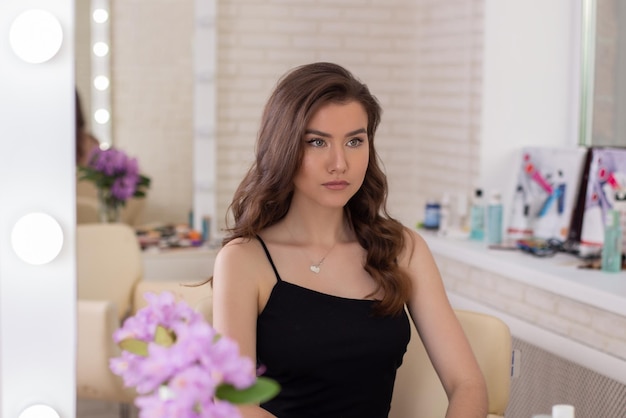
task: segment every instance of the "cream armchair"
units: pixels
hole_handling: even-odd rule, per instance
[[[121,378],[113,374],[109,368],[109,359],[119,355],[121,350],[113,343],[112,334],[120,325],[115,304],[111,301],[103,300],[96,301],[86,300],[78,300],[78,333],[77,394],[78,398],[94,399],[127,404],[132,402],[137,394],[133,390],[124,387]],[[145,306],[146,302],[143,296],[147,292],[160,293],[164,291],[170,291],[179,300],[184,300],[193,308],[204,315],[208,322],[212,319],[212,310],[211,287],[207,285],[198,286],[176,282],[154,282],[140,281],[135,287],[133,293],[133,305],[135,310]]]
[[[505,323],[496,317],[476,312],[457,310],[455,311],[469,341],[486,381],[489,401],[488,418],[502,418],[509,401],[512,355],[512,340],[509,328]],[[389,418],[425,417],[432,418],[444,417],[448,403],[444,390],[413,325],[411,325],[412,337],[401,367],[397,375]]]
[[[108,370],[108,359],[119,354],[111,338],[113,331],[119,327],[120,323],[132,310],[133,293],[136,286],[142,278],[142,263],[139,245],[133,229],[124,224],[107,224],[96,223],[77,225],[77,284],[78,292],[77,315],[78,319],[77,386],[77,397],[82,398],[117,401],[125,403],[133,399],[133,392],[123,388],[118,378]]]
[[[134,305],[137,310],[147,305],[147,303],[143,296],[146,292],[159,293],[167,291],[173,294],[177,300],[182,300],[189,304],[193,309],[202,314],[208,323],[212,323],[212,288],[208,283],[200,285],[194,282],[152,281],[142,281],[137,286],[134,293]]]
[[[119,403],[123,406],[121,410],[123,415],[128,414],[128,405],[135,397],[134,390],[125,388],[121,378],[113,374],[109,368],[109,359],[120,354],[118,347],[113,343],[112,335],[126,317],[145,305],[144,293],[170,291],[179,299],[183,299],[193,307],[203,313],[207,319],[211,321],[211,289],[209,285],[197,286],[187,286],[179,282],[152,282],[142,281],[142,262],[140,249],[134,230],[127,225],[120,224],[86,224],[77,226],[77,261],[78,295],[77,312],[78,316],[77,385],[77,398],[101,400]]]

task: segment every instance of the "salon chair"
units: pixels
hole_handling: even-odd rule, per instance
[[[512,338],[508,326],[501,320],[493,316],[471,311],[455,310],[455,311],[469,341],[486,381],[488,394],[488,418],[503,418],[509,399],[512,357]],[[389,418],[424,417],[444,417],[448,404],[448,399],[423,345],[412,323],[411,326],[412,336],[401,366],[397,373]]]
[[[142,264],[141,251],[134,230],[126,224],[120,223],[77,224],[77,274],[78,292],[77,315],[78,319],[77,376],[77,397],[81,398],[120,403],[120,416],[129,416],[129,407],[136,395],[133,389],[125,388],[122,379],[111,372],[109,368],[109,359],[119,355],[120,351],[112,338],[113,332],[119,328],[124,319],[146,304],[143,296],[145,292],[159,293],[163,291],[170,291],[179,299],[183,299],[191,306],[204,314],[207,320],[211,321],[211,289],[210,285],[196,286],[186,286],[179,282],[151,282],[142,280]]]
[[[77,380],[77,397],[82,398],[117,401],[127,403],[133,399],[133,392],[122,387],[120,379],[110,372],[108,366],[108,359],[120,353],[111,340],[113,331],[118,328],[122,320],[133,310],[132,306],[134,289],[142,278],[142,262],[140,248],[134,230],[125,224],[103,223],[77,224],[76,235],[78,301],[77,306],[78,327]]]

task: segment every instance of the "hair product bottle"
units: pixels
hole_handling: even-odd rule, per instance
[[[606,222],[604,234],[604,241],[601,256],[601,270],[607,272],[620,272],[622,265],[622,233],[620,221],[620,213],[616,210],[608,210],[606,217]]]
[[[487,207],[487,215],[486,240],[488,245],[502,244],[503,230],[502,232],[503,224],[503,209],[501,195],[498,191],[493,191],[491,194],[489,203]]]
[[[485,221],[485,209],[482,189],[479,188],[475,189],[470,210],[470,232],[469,236],[471,240],[482,241],[484,240]]]

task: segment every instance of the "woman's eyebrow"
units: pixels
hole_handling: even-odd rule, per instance
[[[312,134],[323,137],[330,137],[332,136],[328,133],[327,133],[313,129],[306,129],[304,134]],[[366,132],[365,128],[360,128],[353,131],[349,132],[345,135],[347,137],[356,135],[366,133]]]

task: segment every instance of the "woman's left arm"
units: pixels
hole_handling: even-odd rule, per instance
[[[409,273],[412,283],[412,291],[408,305],[410,314],[447,395],[449,402],[446,418],[485,418],[488,412],[487,391],[485,381],[465,334],[448,300],[442,279],[431,252],[423,238],[413,230],[405,229],[406,246],[404,252],[400,259],[401,266]]]

